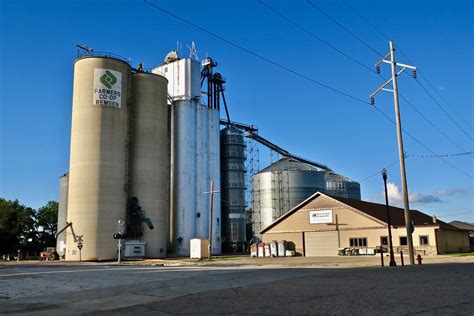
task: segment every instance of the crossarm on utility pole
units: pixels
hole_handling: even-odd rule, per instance
[[[385,62],[386,58],[387,58],[391,55],[391,51],[390,51],[386,53],[381,60],[380,60],[374,65],[378,66],[383,62]]]
[[[408,67],[404,67],[399,71],[398,71],[396,75],[397,77],[401,75],[399,74],[402,74],[407,68]]]
[[[402,63],[398,63],[398,62],[394,65],[401,67],[408,68],[414,70],[418,69],[414,66],[404,64]],[[385,59],[380,62],[383,62],[389,64],[391,64],[391,61],[389,60],[385,60]]]
[[[389,84],[392,82],[392,78],[389,79],[383,84],[374,92],[369,96],[372,98],[379,92],[383,89]]]

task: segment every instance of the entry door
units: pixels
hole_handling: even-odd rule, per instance
[[[338,231],[330,231],[328,232],[305,232],[305,254],[307,257],[324,256],[338,256]]]

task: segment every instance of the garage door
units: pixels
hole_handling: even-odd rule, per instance
[[[305,254],[307,257],[324,256],[338,256],[338,236],[337,231],[330,231],[328,232],[305,232]]]

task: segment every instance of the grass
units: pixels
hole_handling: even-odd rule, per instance
[[[465,252],[461,253],[452,253],[448,255],[450,255],[454,256],[459,257],[474,256],[474,252]]]

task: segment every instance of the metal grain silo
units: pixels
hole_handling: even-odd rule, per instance
[[[170,103],[171,109],[171,174],[170,225],[169,246],[173,254],[186,256],[190,254],[190,239],[196,238],[196,219],[201,215],[197,208],[198,200],[201,200],[200,206],[205,204],[201,201],[207,197],[202,192],[198,195],[198,183],[202,183],[198,179],[197,168],[199,160],[197,153],[201,153],[205,156],[197,142],[198,124],[197,110],[200,105],[200,62],[189,59],[180,59],[176,52],[170,52],[166,57],[163,65],[153,69],[153,73],[163,74],[168,80],[168,95],[174,100]]]
[[[269,225],[287,212],[292,208],[312,195],[317,192],[326,192],[326,178],[324,172],[318,170],[304,163],[295,160],[291,158],[283,158],[259,172],[252,177],[252,191],[254,204],[253,208],[254,216],[254,231],[257,238],[259,237],[259,231]]]
[[[170,243],[174,253],[178,255],[188,255],[190,251],[189,245],[190,239],[196,238],[196,219],[197,215],[196,206],[197,194],[196,174],[197,170],[196,155],[196,139],[195,128],[196,122],[195,107],[198,106],[195,102],[185,100],[174,102],[172,109],[172,144],[171,148],[172,152],[171,187],[171,215],[172,227],[170,227]]]
[[[83,236],[82,260],[105,260],[117,258],[117,241],[112,238],[118,219],[124,220],[127,195],[127,156],[129,85],[129,79],[131,71],[129,64],[121,60],[109,57],[87,56],[76,60],[74,67],[74,79],[69,183],[67,221],[72,222],[75,233]],[[79,252],[71,235],[67,233],[66,244],[66,260],[79,260]]]
[[[58,216],[57,223],[57,230],[61,230],[66,226],[67,218],[68,196],[69,176],[68,172],[59,178],[59,185],[60,183],[59,194]],[[66,242],[66,234],[68,233],[67,231],[62,233],[57,236],[56,250],[61,258],[65,254]]]
[[[209,128],[208,107],[204,105],[199,105],[195,106],[196,114],[196,177],[196,226],[196,238],[205,239],[209,239],[209,200],[208,195],[203,193],[209,191],[210,185],[210,181],[209,171],[210,167],[209,154],[209,148],[210,144],[209,139]]]
[[[221,218],[221,200],[219,196],[220,194],[221,184],[220,161],[220,112],[218,108],[208,108],[209,150],[209,177],[214,183],[214,190],[219,192],[218,194],[214,196],[213,204],[212,229],[212,254],[221,254],[221,225],[222,227]]]
[[[361,200],[361,191],[359,183],[341,175],[337,174],[333,172],[327,171],[326,174],[327,183],[327,187],[326,194],[352,199]]]
[[[153,231],[144,226],[143,233],[143,239],[146,243],[146,257],[166,257],[169,229],[169,191],[170,169],[170,146],[167,97],[167,79],[162,76],[149,73],[138,72],[131,75],[131,95],[130,118],[129,126],[130,130],[129,179],[129,187],[128,198],[136,197],[146,217],[150,219],[154,226]]]
[[[220,131],[221,163],[221,179],[222,233],[223,245],[228,253],[236,249],[241,249],[242,244],[246,241],[246,221],[245,210],[246,206],[245,199],[245,145],[243,132],[232,125],[230,125]]]
[[[171,109],[171,200],[170,223],[170,247],[172,252],[177,255],[186,256],[190,255],[190,240],[194,238],[209,239],[209,194],[205,194],[209,191],[211,179],[215,184],[214,190],[219,190],[220,184],[219,135],[219,109],[214,109],[201,103],[201,65],[198,61],[188,58],[180,58],[176,52],[170,52],[166,57],[163,65],[153,69],[153,73],[163,74],[169,80],[168,89]],[[220,253],[220,199],[216,193],[214,200],[213,225],[213,253]]]

